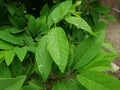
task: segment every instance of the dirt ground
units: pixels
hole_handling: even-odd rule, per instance
[[[118,56],[114,62],[114,63],[120,67],[120,12],[117,12],[113,10],[111,13],[112,16],[116,17],[117,21],[118,22],[113,23],[109,23],[109,26],[106,31],[106,38],[113,46],[117,51],[118,52]],[[117,72],[113,73],[110,72],[110,74],[111,74],[117,78],[120,79],[120,68]],[[119,11],[119,8],[118,9]]]

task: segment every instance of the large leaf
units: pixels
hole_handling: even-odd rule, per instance
[[[16,90],[20,90],[25,79],[25,76],[18,76],[20,77],[12,78],[1,78],[0,81],[0,90],[14,90],[12,89]]]
[[[23,40],[21,38],[17,37],[16,37],[13,35],[5,31],[0,31],[0,39],[15,45],[18,45],[23,46],[24,44]]]
[[[21,62],[22,62],[26,55],[28,49],[27,46],[22,47],[20,48],[21,47],[16,47],[15,46],[14,51],[18,57]]]
[[[88,90],[119,90],[120,88],[120,81],[112,77],[99,72],[91,71],[85,71],[81,73],[80,73],[77,78],[79,82],[85,86]]]
[[[48,35],[48,46],[47,47],[50,54],[56,64],[61,71],[63,73],[65,69],[67,63],[69,52],[69,47],[67,38],[63,29],[59,27],[54,27],[56,28],[51,29]]]
[[[15,54],[13,50],[9,51],[7,51],[5,55],[5,60],[7,65],[10,65],[12,62],[14,58]]]
[[[80,44],[77,48],[75,52],[75,59],[74,62],[75,60],[74,65],[75,65],[74,68],[77,69],[78,69],[85,66],[86,65],[98,54],[102,43],[104,42],[104,35],[105,35],[104,31],[100,32],[99,32],[97,37],[90,36],[90,37],[85,40],[81,43]]]
[[[59,23],[58,22],[62,19],[63,19],[64,16],[68,13],[70,8],[72,4],[72,1],[70,0],[66,0],[68,1],[65,1],[61,3],[56,7],[55,8],[50,14],[49,14],[47,23],[50,28],[53,24]]]
[[[35,54],[37,64],[39,71],[41,74],[44,81],[47,79],[50,73],[52,66],[52,59],[47,49],[47,36],[46,36],[42,37],[42,39],[40,41],[40,42],[36,51],[36,56]]]
[[[78,28],[82,29],[91,34],[94,34],[92,31],[91,27],[89,26],[85,20],[79,17],[76,17],[72,16],[64,19],[69,23],[73,24],[74,25]]]

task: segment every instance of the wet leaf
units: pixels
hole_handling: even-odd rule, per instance
[[[49,33],[48,36],[48,41],[47,39],[48,44],[47,48],[51,56],[58,67],[62,73],[63,73],[67,64],[69,52],[69,47],[67,38],[64,31],[61,27],[54,27],[56,28],[52,28]]]

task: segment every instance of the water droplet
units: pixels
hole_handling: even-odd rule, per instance
[[[54,17],[54,21],[57,21],[56,17],[55,19]]]
[[[64,64],[60,65],[63,66],[64,66]]]
[[[75,25],[78,26],[78,24]]]
[[[53,33],[50,34],[53,35]]]
[[[59,61],[58,64],[59,65],[60,65]]]
[[[53,44],[55,43],[51,42],[49,43]]]
[[[43,68],[43,65],[39,65],[39,68]]]

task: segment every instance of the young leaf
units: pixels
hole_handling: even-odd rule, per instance
[[[48,77],[50,73],[52,66],[52,60],[51,56],[50,56],[48,51],[47,48],[47,36],[44,36],[40,41],[40,42],[37,48],[35,58],[36,56],[36,60],[39,71],[41,74],[44,81],[46,81],[46,80]]]
[[[22,62],[26,55],[28,49],[27,46],[26,46],[19,48],[20,47],[15,47],[14,50],[15,53],[18,57],[21,62]]]
[[[76,9],[79,5],[80,7],[80,5],[82,2],[82,1],[78,1],[72,5],[70,9],[70,12],[74,13],[75,11],[76,13]]]
[[[15,54],[13,50],[9,51],[7,51],[5,55],[5,60],[7,65],[10,65],[12,62],[14,58]]]
[[[49,28],[54,24],[58,23],[61,19],[63,19],[64,16],[68,13],[70,8],[72,4],[72,1],[70,0],[66,0],[68,1],[65,1],[61,3],[59,4],[61,5],[59,5],[49,14],[47,23],[49,27]]]
[[[59,27],[54,27],[56,28],[52,28],[49,33],[48,36],[48,41],[47,39],[48,43],[47,48],[51,56],[58,67],[63,74],[64,71],[67,63],[69,52],[69,47],[67,38],[63,29]]]
[[[16,90],[20,90],[24,81],[25,81],[25,76],[18,76],[20,77],[12,78],[1,78],[0,81],[0,90],[14,90],[12,89]]]
[[[78,28],[82,29],[89,33],[93,35],[95,33],[93,33],[91,28],[84,19],[83,19],[79,17],[74,17],[72,16],[64,19],[69,23],[73,24],[74,25]]]
[[[88,70],[90,71],[85,71],[79,74],[77,78],[79,82],[85,86],[88,90],[119,90],[120,88],[120,81],[112,77],[99,72],[93,71],[92,71]]]
[[[91,37],[89,37],[81,43],[80,44],[77,48],[75,52],[75,56],[74,60],[75,58],[74,62],[75,60],[74,64],[75,64],[74,68],[77,69],[78,69],[85,66],[86,65],[100,52],[98,52],[100,49],[101,45],[104,41],[104,36],[105,34],[103,30],[102,32],[100,32],[98,33],[98,37],[89,36]]]
[[[7,42],[11,43],[11,44],[23,46],[24,44],[23,40],[21,38],[17,37],[16,37],[13,35],[5,31],[0,31],[0,39]]]

